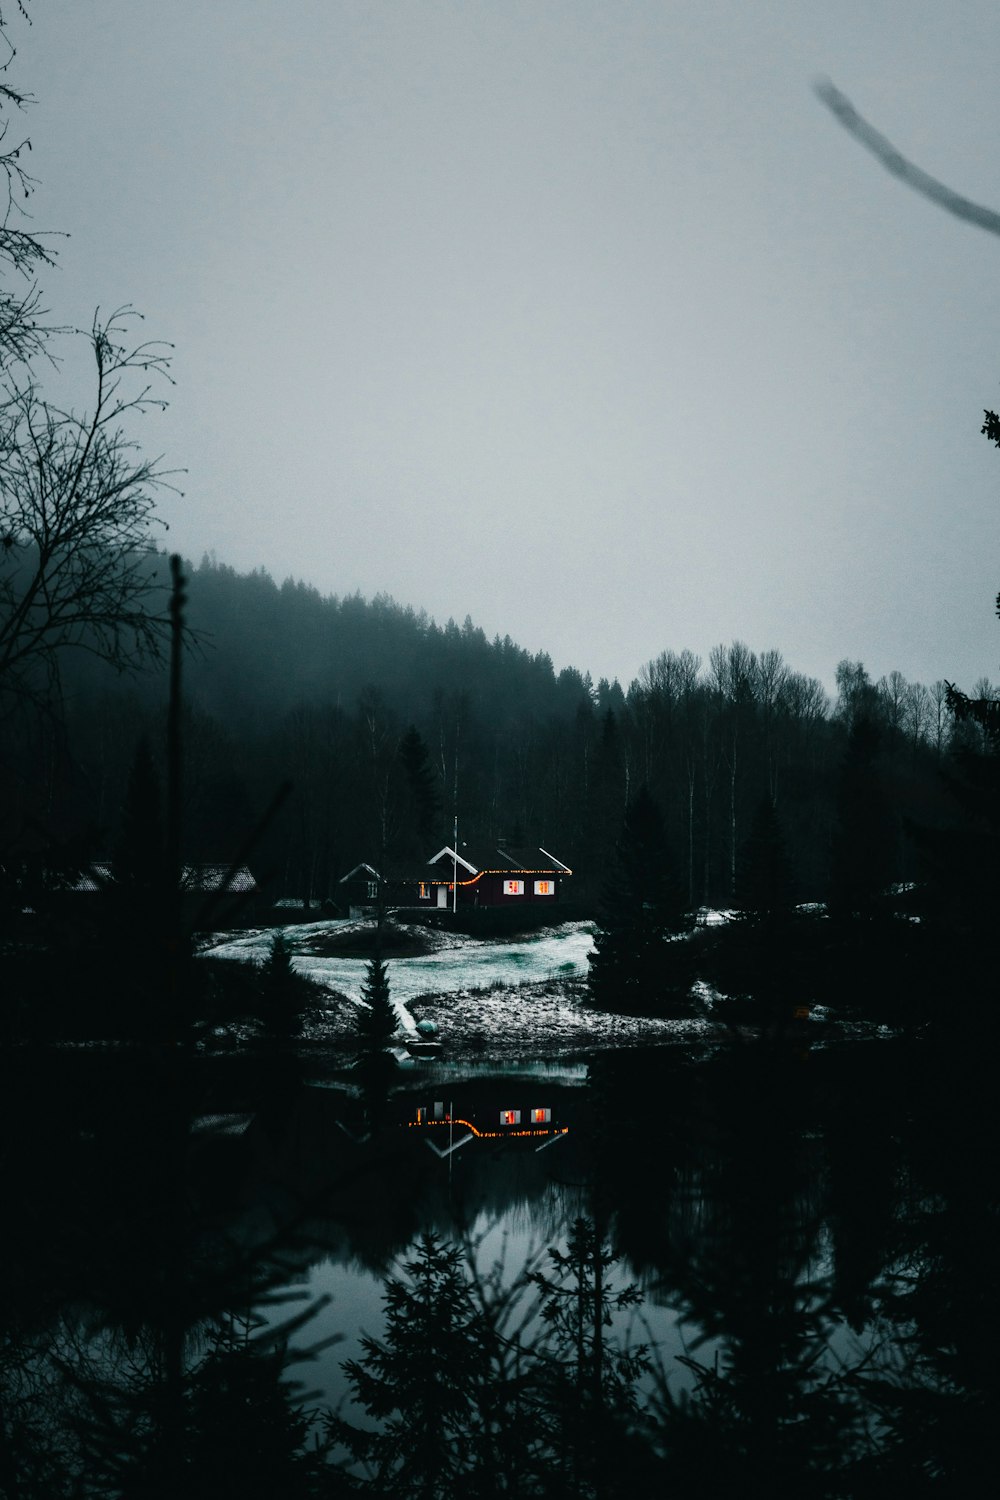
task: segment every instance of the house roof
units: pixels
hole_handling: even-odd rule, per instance
[[[499,849],[486,846],[473,848],[462,842],[457,857],[459,884],[470,884],[484,874],[552,876],[568,876],[572,874],[570,867],[543,849]],[[390,888],[403,885],[451,883],[456,856],[452,846],[444,846],[424,864],[416,868],[399,866],[383,867],[386,885]],[[353,881],[379,881],[384,878],[370,863],[360,862],[339,880],[341,884]]]
[[[470,875],[478,873],[482,866],[475,863],[469,858],[468,846],[463,844],[461,847],[466,850],[465,854],[455,851],[452,846],[445,846],[426,862],[430,865],[436,864],[443,858],[447,858],[448,862],[460,864]]]
[[[224,891],[228,893],[245,893],[257,890],[257,882],[247,865],[209,864],[187,865],[183,867],[181,877],[181,889],[192,891]]]
[[[358,876],[365,878],[369,877],[377,881],[381,879],[381,877],[376,869],[366,862],[361,862],[355,866],[342,877],[338,883],[345,883]]]
[[[233,894],[257,891],[257,884],[247,865],[221,864],[186,865],[181,869],[181,890],[201,892],[222,891]],[[76,892],[96,892],[106,889],[115,883],[113,862],[108,861],[95,861],[83,868],[68,888]]]
[[[485,873],[571,875],[571,868],[540,847],[511,849],[507,847],[474,849],[463,843],[457,856],[457,863],[470,875],[479,875]],[[457,855],[451,846],[446,846],[428,860],[430,866],[444,861],[451,866]]]

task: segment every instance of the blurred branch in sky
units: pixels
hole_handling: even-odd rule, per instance
[[[889,141],[860,116],[851,103],[829,80],[820,80],[815,85],[815,91],[843,126],[875,156],[888,171],[953,215],[976,225],[991,233],[1000,235],[1000,213],[964,198],[906,159]]]

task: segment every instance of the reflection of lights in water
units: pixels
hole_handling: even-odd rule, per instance
[[[441,1119],[418,1118],[407,1123],[408,1128],[438,1126],[464,1126],[477,1138],[487,1139],[502,1138],[540,1137],[552,1135],[566,1135],[569,1131],[568,1125],[537,1129],[521,1128],[517,1129],[511,1128],[492,1130],[484,1130],[477,1127],[470,1121],[458,1116]],[[518,1115],[518,1120],[508,1122],[512,1126],[519,1123],[520,1111],[503,1111],[505,1115]],[[418,1110],[418,1116],[424,1112]],[[535,1111],[536,1115],[544,1111]]]

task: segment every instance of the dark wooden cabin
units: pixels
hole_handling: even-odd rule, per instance
[[[573,874],[569,867],[542,848],[520,849],[497,848],[473,851],[463,843],[457,852],[446,845],[415,871],[400,872],[387,868],[384,875],[386,904],[395,908],[451,909],[455,903],[456,883],[458,907],[509,908],[530,904],[551,905],[558,903],[564,882]],[[372,864],[360,863],[340,879],[340,901],[354,916],[371,912],[376,907],[382,875]]]
[[[451,907],[456,900],[458,906],[489,907],[515,906],[533,903],[554,904],[558,902],[563,884],[573,873],[568,866],[543,848],[511,849],[504,846],[495,849],[473,850],[462,843],[458,850],[446,845],[428,860],[426,878],[417,880],[415,905],[429,907]]]

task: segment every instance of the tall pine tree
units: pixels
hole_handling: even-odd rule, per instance
[[[595,948],[591,956],[589,981],[593,999],[604,1008],[632,1013],[665,1015],[690,1013],[687,995],[692,978],[688,944],[679,938],[686,928],[685,897],[672,868],[661,812],[645,784],[627,804],[624,821],[605,884]]]

